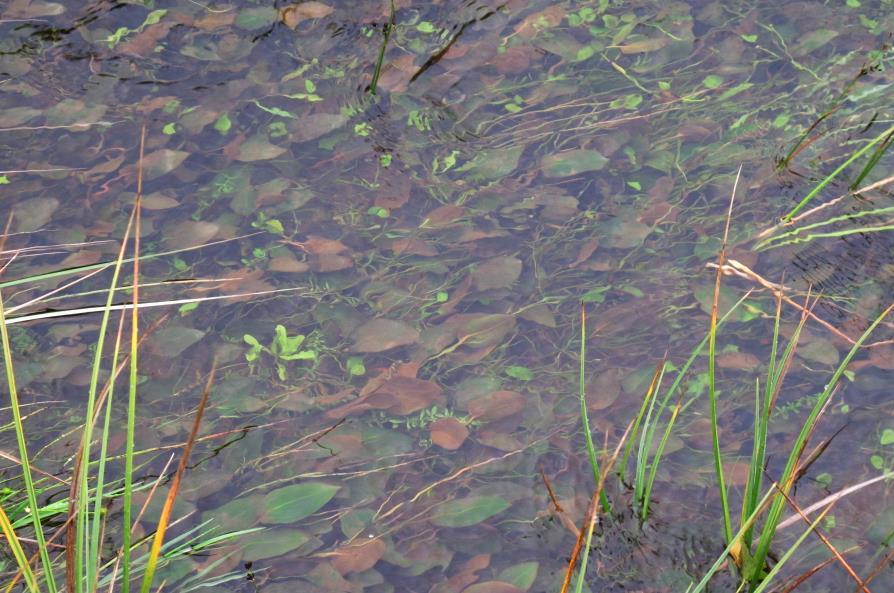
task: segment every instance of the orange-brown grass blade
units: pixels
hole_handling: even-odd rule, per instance
[[[563,582],[561,593],[567,593],[575,566],[583,548],[584,551],[580,569],[580,575],[576,591],[580,590],[586,570],[586,564],[589,551],[589,543],[598,518],[599,501],[603,494],[605,480],[617,460],[624,445],[631,432],[633,424],[633,419],[628,425],[624,433],[619,441],[611,458],[600,473],[600,477],[592,496],[586,512],[584,521],[578,533],[578,537],[571,555]]]
[[[211,370],[197,409],[193,425],[171,485],[160,516],[157,528],[150,551],[141,588],[141,593],[149,593],[166,531],[183,475],[187,466],[190,454],[198,434],[201,422],[214,380],[216,372],[217,364],[216,359],[212,364]]]
[[[1,504],[0,506],[0,529],[5,537],[9,548],[12,552],[18,566],[20,572],[24,577],[29,590],[33,593],[37,593],[39,591],[36,579],[32,569],[10,521]]]

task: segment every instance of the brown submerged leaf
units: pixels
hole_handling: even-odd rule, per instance
[[[342,575],[353,572],[363,572],[373,567],[385,553],[387,546],[381,538],[376,538],[371,540],[344,546],[334,552],[330,561],[333,567]]]
[[[504,390],[492,392],[469,403],[468,408],[469,413],[479,420],[490,421],[506,418],[523,410],[525,406],[526,400],[522,394],[514,391]]]
[[[331,6],[314,0],[290,5],[285,7],[280,10],[280,17],[285,25],[293,29],[304,20],[324,18],[332,13],[334,10]]]
[[[416,329],[403,322],[382,318],[378,318],[369,321],[360,326],[354,333],[354,343],[351,349],[356,352],[367,353],[382,352],[398,347],[418,343],[420,334]]]
[[[487,260],[481,264],[477,265],[472,274],[473,281],[477,290],[485,290],[505,288],[514,283],[520,276],[522,269],[522,262],[518,258],[511,256],[498,256]]]
[[[449,450],[454,450],[460,447],[469,435],[469,431],[465,424],[456,419],[457,418],[441,418],[431,423],[429,427],[432,442],[442,448]]]

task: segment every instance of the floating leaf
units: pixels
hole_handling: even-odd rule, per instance
[[[166,174],[180,166],[190,153],[184,151],[180,151],[168,149],[161,149],[145,156],[143,160],[143,174],[145,180],[151,180]]]
[[[300,547],[309,541],[310,537],[305,533],[296,529],[267,529],[243,537],[246,539],[241,540],[244,544],[242,562],[251,562],[280,556],[290,552]]]
[[[498,496],[472,496],[450,501],[436,508],[432,517],[432,524],[443,527],[464,527],[477,524],[503,511],[509,507],[509,502]]]
[[[255,135],[240,145],[235,159],[244,162],[251,162],[272,159],[277,157],[284,153],[287,149],[275,145],[269,142],[265,135]]]
[[[272,7],[258,7],[241,9],[234,22],[238,27],[249,30],[255,30],[268,27],[275,22],[278,16],[277,10]]]
[[[170,227],[165,227],[165,238],[167,242],[172,249],[180,249],[204,244],[213,237],[220,231],[220,226],[212,222],[200,221],[196,222],[186,220]]]
[[[478,290],[488,290],[508,287],[518,279],[522,270],[522,262],[518,258],[511,256],[499,256],[487,260],[476,266],[472,274],[473,282]]]
[[[352,347],[353,351],[362,353],[383,352],[401,346],[417,343],[419,339],[419,332],[408,324],[398,321],[381,318],[376,318],[362,325],[354,332],[354,343]]]
[[[475,181],[488,181],[501,179],[507,176],[515,170],[525,145],[520,146],[501,150],[484,150],[480,152],[471,160],[455,171],[460,172],[468,172]]]
[[[449,450],[454,450],[460,447],[469,435],[469,431],[465,424],[454,418],[441,418],[431,423],[429,429],[432,442],[442,448]]]
[[[163,210],[173,208],[179,205],[179,202],[174,198],[168,196],[161,192],[154,192],[154,193],[144,196],[141,201],[142,208],[149,210]]]
[[[35,197],[29,199],[23,200],[17,203],[13,206],[13,219],[15,223],[15,229],[19,232],[29,232],[37,230],[46,224],[50,219],[61,203],[58,199],[50,197]]]
[[[504,390],[489,393],[469,403],[468,408],[469,413],[477,419],[491,421],[507,417],[522,411],[525,407],[526,399],[522,394],[514,391]]]
[[[791,54],[796,57],[801,57],[827,44],[832,40],[837,37],[840,33],[834,30],[821,28],[801,36],[799,43],[791,49]]]
[[[887,445],[894,444],[894,430],[889,428],[884,429],[880,438],[880,445]]]
[[[280,10],[280,16],[285,25],[293,29],[304,20],[324,18],[332,13],[335,10],[330,6],[321,2],[313,0],[310,0],[302,3],[290,5]]]
[[[263,502],[263,510],[262,522],[280,524],[296,522],[316,512],[332,499],[340,487],[320,482],[309,482],[282,487],[274,490],[265,495]]]
[[[639,40],[626,43],[617,47],[623,55],[624,54],[646,53],[656,51],[665,47],[670,41],[670,37],[659,37],[653,38]]]
[[[178,326],[171,326],[162,329],[152,335],[149,340],[149,347],[154,354],[163,358],[173,358],[178,356],[191,346],[203,338],[206,332],[193,328]]]
[[[387,546],[383,538],[374,538],[374,539],[344,546],[332,553],[331,564],[339,573],[344,574],[355,572],[362,572],[370,569],[378,562],[387,550]]]
[[[534,377],[533,372],[527,367],[514,365],[506,368],[504,372],[507,375],[513,378],[524,381],[531,381]]]
[[[567,177],[590,171],[597,171],[603,169],[608,162],[607,158],[597,151],[586,149],[575,149],[545,156],[542,160],[543,173],[547,177]]]
[[[539,563],[535,561],[530,561],[517,564],[509,567],[501,571],[498,577],[499,580],[513,585],[522,590],[528,590],[533,584],[537,576],[539,567]]]

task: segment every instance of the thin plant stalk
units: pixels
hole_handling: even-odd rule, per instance
[[[100,558],[101,528],[105,522],[99,519],[104,516],[103,509],[103,501],[105,490],[105,473],[108,454],[108,444],[111,431],[112,415],[112,406],[114,398],[115,378],[113,375],[110,380],[106,397],[104,418],[102,432],[99,440],[100,448],[97,460],[97,470],[93,496],[94,500],[93,520],[89,537],[89,557],[88,561],[94,564],[98,564]],[[117,363],[123,333],[124,315],[121,315],[112,355],[113,365]],[[97,587],[98,573],[94,573],[94,580],[88,583],[89,589],[95,591]]]
[[[2,293],[0,293],[0,340],[2,340],[3,356],[9,394],[23,478],[25,486],[31,518],[39,551],[47,589],[51,593],[56,593],[57,589],[53,572],[53,565],[49,555],[38,510],[37,494],[32,476],[28,451],[26,441],[13,365],[12,354],[6,321]]]
[[[82,438],[79,481],[77,488],[77,514],[75,524],[74,575],[75,593],[81,593],[85,586],[90,587],[95,581],[96,564],[93,559],[85,559],[84,556],[87,549],[89,485],[90,451],[93,437],[93,427],[102,356],[114,294],[114,289],[117,285],[124,257],[127,242],[133,226],[135,215],[135,208],[131,215],[124,234],[110,285],[111,285],[100,324],[88,390],[87,410]],[[98,521],[98,517],[93,518]]]
[[[719,299],[723,266],[725,258],[733,205],[739,180],[741,175],[741,165],[735,179],[725,224],[724,233],[718,260],[712,304],[709,337],[708,368],[708,386],[712,440],[712,447],[716,477],[718,482],[723,517],[724,535],[725,539],[728,543],[732,541],[732,529],[727,490],[725,482],[722,455],[719,442],[717,407],[717,397],[715,367],[716,357],[716,342]]]
[[[395,11],[394,0],[390,0],[390,11],[389,20],[384,27],[383,40],[377,58],[372,78],[369,89],[372,95],[376,95],[378,82],[383,64],[385,55],[392,30],[395,24]]]
[[[141,224],[142,174],[146,128],[144,124],[141,133],[135,212],[135,223],[133,269],[133,291],[132,295],[130,352],[129,383],[125,443],[125,458],[122,533],[122,593],[129,593],[131,573],[132,510],[133,475],[134,467],[134,446],[136,407],[137,373],[137,359],[139,340],[138,321],[139,299],[139,275]]]
[[[582,302],[580,306],[581,328],[579,362],[579,393],[580,409],[582,426],[586,442],[588,456],[595,482],[599,483],[601,474],[596,453],[591,431],[587,407],[585,381],[586,359],[586,308]],[[601,490],[600,501],[604,513],[610,513],[611,507],[607,495]]]

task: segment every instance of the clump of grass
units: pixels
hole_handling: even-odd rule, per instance
[[[27,506],[16,507],[29,520],[38,552],[30,559],[15,528],[18,521],[11,520],[0,503],[0,525],[19,572],[4,588],[9,592],[21,579],[30,593],[59,591],[58,579],[64,574],[67,593],[96,592],[100,587],[109,588],[118,580],[123,593],[128,593],[135,571],[143,574],[141,592],[150,591],[162,551],[176,556],[184,538],[192,533],[191,546],[207,546],[231,538],[234,534],[214,535],[207,531],[197,536],[194,530],[178,537],[166,546],[164,540],[173,504],[193,444],[196,438],[213,377],[213,370],[201,399],[190,436],[185,447],[149,551],[134,562],[132,552],[144,542],[133,542],[132,496],[138,487],[134,480],[136,403],[138,348],[141,339],[138,320],[139,299],[140,223],[144,129],[141,137],[136,201],[112,269],[112,278],[106,294],[88,388],[85,416],[67,501],[54,501],[52,510],[41,506],[41,498],[46,497],[35,480],[16,383],[6,312],[0,286],[0,341],[17,443],[23,488]],[[111,480],[109,471],[113,459],[109,453],[109,442],[112,435],[115,381],[126,365],[130,368],[126,420],[123,477]],[[122,314],[111,350],[112,373],[104,388],[100,382],[106,338],[113,310],[130,308],[130,354],[119,362],[127,315]],[[115,498],[123,501],[120,550],[112,561],[103,560],[104,535],[109,529],[106,507]],[[113,305],[130,236],[134,237],[132,302],[127,308]],[[65,533],[65,556],[51,555],[44,518],[66,512],[68,517],[64,527],[52,537]],[[178,552],[185,555],[190,549],[182,549]]]

